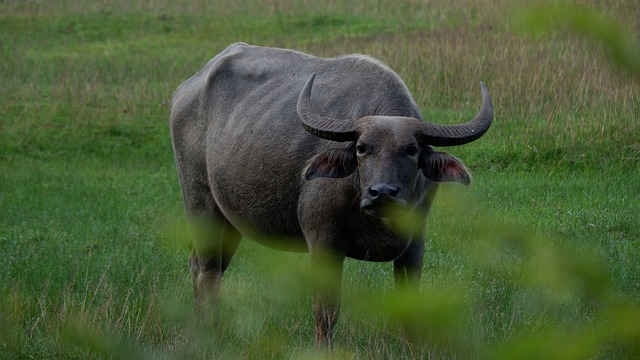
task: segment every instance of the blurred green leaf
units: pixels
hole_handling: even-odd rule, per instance
[[[129,339],[118,334],[105,332],[98,329],[93,325],[77,321],[69,321],[66,325],[62,332],[62,338],[69,344],[89,349],[92,352],[106,358],[121,359],[167,359],[168,355],[157,352],[151,353],[133,343]]]
[[[463,326],[469,304],[468,303],[469,298],[460,288],[439,287],[423,292],[419,292],[407,290],[394,294],[389,294],[379,298],[367,298],[367,304],[362,304],[375,316],[382,315],[391,319],[396,323],[402,325],[410,339],[427,344],[446,344],[460,350],[464,348],[462,337]]]
[[[635,41],[630,30],[626,28],[615,19],[599,13],[593,9],[583,6],[559,2],[540,4],[527,8],[522,12],[521,23],[524,29],[536,34],[551,33],[557,31],[570,31],[600,46],[614,63],[629,73],[640,76],[640,47]],[[584,54],[585,57],[592,54]]]

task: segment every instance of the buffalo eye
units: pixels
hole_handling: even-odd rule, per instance
[[[407,155],[412,157],[417,155],[418,153],[418,149],[416,146],[412,145],[411,145],[406,148],[406,153]]]
[[[365,145],[361,144],[357,144],[356,147],[356,151],[357,155],[363,155],[365,154],[367,149]]]

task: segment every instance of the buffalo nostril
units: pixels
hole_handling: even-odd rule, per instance
[[[374,199],[381,197],[381,196],[391,198],[396,198],[400,192],[400,188],[396,186],[385,184],[381,184],[369,188],[368,192],[370,196]]]

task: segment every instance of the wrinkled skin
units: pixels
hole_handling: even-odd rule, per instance
[[[438,182],[449,181],[469,184],[470,175],[462,163],[448,154],[435,151],[425,139],[421,116],[405,85],[395,73],[377,61],[361,55],[324,59],[289,50],[255,47],[240,43],[232,45],[214,58],[199,72],[180,86],[173,96],[171,110],[172,141],[187,214],[194,229],[191,254],[189,259],[197,305],[202,308],[214,305],[220,295],[220,283],[242,236],[277,249],[309,253],[312,265],[329,271],[332,281],[313,284],[313,308],[316,325],[316,341],[329,344],[339,312],[342,265],[346,257],[369,261],[393,261],[396,284],[400,287],[419,283],[423,260],[423,220],[414,233],[396,233],[391,226],[397,214],[388,210],[418,211],[426,216],[436,192]],[[322,132],[311,133],[303,128],[299,115],[311,110],[300,106],[299,95],[313,73],[317,79],[308,89],[314,112],[330,119],[342,119],[355,125],[349,137],[330,142]]]

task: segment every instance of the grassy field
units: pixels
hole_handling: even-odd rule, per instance
[[[521,8],[509,1],[406,1],[389,3],[377,0],[311,2],[287,0],[203,1],[0,1],[0,359],[165,358],[169,359],[218,358],[544,358],[640,358],[640,74],[626,71],[611,60],[610,51],[572,31],[555,31],[534,35],[522,31]],[[391,265],[346,261],[343,306],[333,351],[315,348],[305,255],[274,252],[245,240],[225,277],[222,321],[215,329],[199,327],[193,320],[191,283],[187,265],[188,241],[179,185],[174,166],[168,127],[169,100],[174,89],[226,46],[235,41],[296,49],[327,57],[356,52],[377,57],[397,71],[406,82],[428,120],[451,124],[473,117],[480,106],[479,80],[486,81],[494,101],[496,117],[490,132],[477,143],[447,150],[464,160],[475,176],[472,187],[443,185],[428,223],[422,294],[398,297],[393,290]],[[640,7],[631,0],[615,2],[580,1],[587,8],[620,27],[631,44],[640,44]],[[410,342],[397,324],[404,319],[414,322],[418,336]]]

